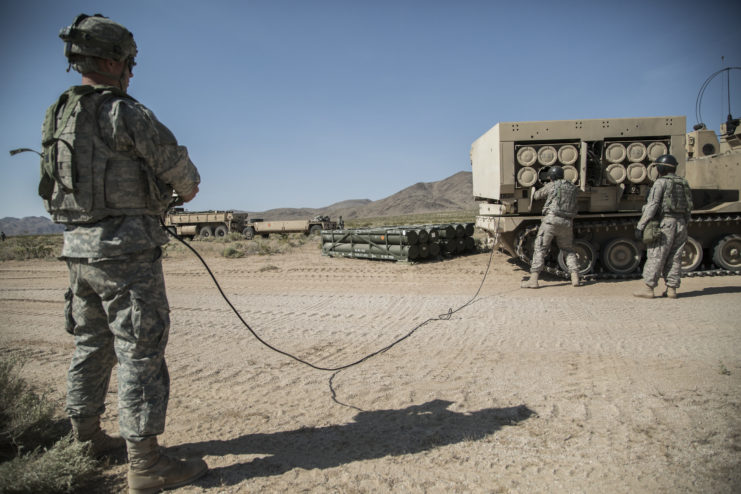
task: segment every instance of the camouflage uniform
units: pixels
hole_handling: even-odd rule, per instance
[[[169,332],[169,311],[161,262],[161,246],[169,241],[155,214],[108,216],[94,223],[68,224],[62,252],[70,271],[71,311],[75,341],[75,349],[68,375],[67,413],[72,417],[99,416],[104,410],[104,402],[113,366],[118,363],[119,432],[127,440],[139,441],[163,433],[169,393],[169,378],[164,354]],[[198,172],[172,134],[146,107],[130,98],[111,98],[101,106],[98,118],[100,136],[108,147],[141,162],[159,180],[170,185],[183,196],[193,191],[200,181]],[[75,136],[79,139],[93,136]]]
[[[640,219],[637,226],[638,230],[643,231],[649,221],[655,218],[660,219],[661,236],[657,241],[647,247],[647,257],[643,270],[643,281],[648,287],[655,288],[661,276],[665,279],[667,287],[676,288],[680,287],[681,273],[681,259],[683,249],[688,237],[687,225],[692,207],[689,184],[685,180],[672,173],[657,179],[650,191]]]
[[[544,267],[544,260],[553,239],[555,238],[558,246],[565,254],[566,263],[571,273],[578,272],[577,258],[573,246],[573,218],[576,214],[576,203],[577,187],[572,183],[563,179],[550,182],[534,193],[533,200],[546,199],[543,209],[544,217],[539,228],[535,242],[533,256],[530,273],[540,273]]]

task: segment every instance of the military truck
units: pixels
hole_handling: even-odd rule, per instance
[[[338,226],[337,222],[333,221],[327,216],[318,215],[309,220],[266,221],[261,219],[254,219],[244,228],[243,233],[246,239],[251,239],[256,235],[260,235],[266,238],[272,233],[286,234],[289,233],[303,233],[307,235],[313,235],[318,234],[323,230],[335,230]]]
[[[164,220],[166,226],[175,228],[178,235],[190,238],[197,236],[207,238],[212,236],[221,237],[233,232],[244,234],[248,223],[248,214],[231,211],[212,211],[190,212],[186,211],[182,208],[174,208],[167,213]]]
[[[693,191],[694,208],[688,228],[689,238],[682,255],[683,272],[710,270],[716,272],[741,270],[741,128],[739,121],[730,117],[720,128],[720,137],[700,123],[687,134],[685,116],[521,122],[500,122],[475,141],[471,149],[473,194],[480,206],[475,225],[488,234],[490,244],[529,264],[532,258],[534,240],[541,220],[543,201],[533,201],[533,192],[545,179],[549,166],[561,165],[567,178],[578,185],[578,214],[574,221],[575,246],[581,274],[602,273],[615,277],[635,275],[641,263],[645,246],[635,240],[633,232],[650,187],[658,176],[654,161],[663,154],[673,154],[679,163],[677,173],[686,177]],[[553,248],[547,262],[547,271],[562,275],[567,270],[563,256],[553,254]]]
[[[339,225],[327,216],[316,216],[309,220],[267,221],[256,218],[250,218],[248,213],[231,211],[210,211],[192,212],[186,211],[182,208],[174,208],[166,214],[165,219],[166,226],[175,228],[178,235],[192,238],[196,236],[207,238],[212,236],[221,237],[234,232],[242,234],[246,239],[252,239],[256,234],[266,238],[272,233],[286,234],[291,233],[317,234],[323,230],[335,230]]]

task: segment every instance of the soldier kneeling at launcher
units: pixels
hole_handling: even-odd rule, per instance
[[[552,241],[555,237],[558,246],[564,253],[571,278],[572,286],[580,286],[576,254],[573,248],[573,220],[577,212],[577,188],[572,182],[565,180],[563,168],[559,166],[551,166],[548,171],[549,182],[542,188],[532,193],[532,200],[546,200],[542,210],[543,218],[536,237],[531,267],[531,275],[528,281],[522,283],[522,288],[539,288],[538,282],[539,274],[543,270],[545,257]]]

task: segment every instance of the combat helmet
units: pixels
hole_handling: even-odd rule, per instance
[[[557,165],[549,167],[547,175],[551,182],[555,182],[557,180],[564,179],[564,171],[562,167]]]
[[[128,61],[130,68],[134,66],[134,59],[137,54],[137,47],[132,33],[123,26],[99,14],[92,15],[81,14],[76,17],[72,25],[65,27],[60,31],[59,36],[65,43],[65,55],[73,66],[79,58],[88,56],[119,61]]]
[[[655,162],[657,166],[657,170],[661,176],[675,171],[678,164],[677,160],[673,155],[669,154],[665,154],[658,157]]]

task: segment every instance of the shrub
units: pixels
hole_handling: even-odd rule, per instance
[[[52,259],[58,257],[61,253],[63,241],[62,235],[26,235],[8,237],[6,241],[0,243],[0,260]]]
[[[38,394],[18,375],[16,360],[0,360],[0,449],[4,456],[14,454],[24,448],[31,449],[36,446],[52,442],[48,434],[53,434],[53,418],[55,410],[55,405],[49,401],[46,394]]]
[[[247,254],[240,243],[234,245],[230,245],[225,248],[222,253],[223,257],[230,258],[239,258],[243,257]]]
[[[0,492],[7,493],[71,493],[90,480],[97,472],[97,462],[87,454],[87,444],[74,441],[71,433],[55,443],[48,451],[37,448],[31,453],[19,456],[8,462],[0,464]]]
[[[90,479],[97,472],[97,462],[87,454],[87,444],[74,441],[70,432],[65,436],[60,421],[54,420],[56,406],[45,393],[40,395],[19,376],[16,360],[0,359],[0,452],[4,463],[0,463],[0,493],[72,492]],[[69,423],[65,421],[64,431],[69,431]]]

